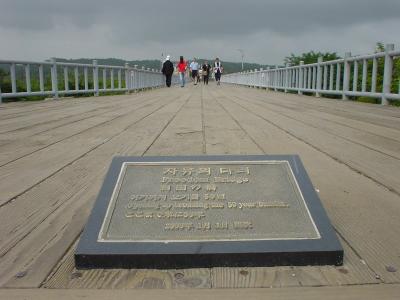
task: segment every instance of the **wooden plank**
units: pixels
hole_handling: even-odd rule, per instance
[[[178,112],[173,120],[154,143],[149,148],[146,152],[145,155],[194,155],[198,155],[203,153],[202,128],[201,108],[200,93],[199,95],[200,90],[195,89],[191,89],[186,93],[190,96],[188,103]]]
[[[93,103],[93,101],[83,102],[80,103],[75,101],[67,102],[69,101],[56,101],[56,105],[38,110],[33,113],[28,110],[12,116],[8,117],[2,118],[0,122],[0,133],[4,133],[22,130],[31,126],[35,126],[52,123],[53,122],[68,115],[69,116],[79,112],[78,108],[81,108],[83,112],[92,110],[100,106],[102,102]]]
[[[68,252],[56,270],[41,287],[55,289],[63,288],[76,289],[86,288],[105,289],[140,289],[144,288],[149,289],[165,289],[188,288],[211,288],[210,269],[205,268],[172,270],[117,269],[99,270],[76,270],[74,263],[73,256],[75,245]]]
[[[365,263],[369,267],[380,277],[387,282],[398,282],[400,276],[396,273],[388,272],[386,267],[392,265],[397,268],[400,262],[395,249],[399,248],[399,241],[396,237],[399,233],[399,219],[395,217],[395,212],[400,210],[399,196],[376,184],[368,178],[359,174],[339,161],[334,159],[291,133],[292,128],[285,130],[283,124],[275,125],[276,119],[271,120],[275,115],[259,106],[254,106],[249,102],[242,102],[229,93],[222,102],[226,107],[264,148],[267,153],[299,153],[316,187],[320,192],[320,196],[336,229],[356,252]],[[320,133],[315,139],[321,138],[324,133]]]
[[[342,269],[337,270],[333,267],[324,268],[324,272],[322,272],[320,267],[310,267],[312,268],[296,267],[292,273],[272,268],[248,268],[249,277],[255,280],[243,281],[237,281],[233,280],[218,282],[213,282],[213,286],[222,287],[259,287],[289,285],[327,285],[328,281],[324,278],[323,274],[330,275],[330,273],[342,275]],[[249,134],[253,136],[264,149],[273,141],[277,148],[287,143],[284,133],[277,130],[270,129],[265,124],[261,124],[250,115],[248,116],[239,109],[231,106],[228,101],[220,101],[224,98],[216,95],[216,99],[224,106],[233,119],[249,130]],[[371,271],[364,265],[360,261],[349,247],[346,247],[345,268],[351,270],[346,272],[346,276],[340,276],[339,282],[342,284],[347,284],[379,282]],[[219,278],[218,272],[234,273],[233,278],[240,280],[240,276],[241,269],[221,268],[213,270],[214,278]],[[266,274],[270,279],[279,276],[279,280],[271,281],[262,277]],[[268,139],[265,143],[260,141],[265,140],[264,132],[268,133]],[[351,263],[347,263],[349,258],[353,258]],[[274,152],[273,153],[283,154],[286,152]],[[249,286],[243,286],[239,284],[249,284]],[[263,127],[263,132],[258,131]],[[248,123],[251,123],[251,127],[249,127]]]
[[[92,113],[78,119],[73,118],[70,122],[58,125],[51,129],[45,130],[32,136],[15,138],[15,140],[4,145],[0,145],[0,168],[6,164],[22,158],[40,150],[42,150],[48,147],[84,132],[95,127],[106,123],[130,113],[134,109],[139,109],[148,106],[152,103],[159,101],[160,97],[156,96],[145,101],[141,100],[141,102],[136,105],[129,104],[130,108],[126,105],[121,108],[119,104],[117,108],[109,108],[105,111],[97,112],[96,114]]]
[[[389,156],[393,156],[398,159],[400,158],[400,122],[397,130],[358,121],[352,122],[353,126],[346,125],[347,118],[340,117],[330,114],[317,111],[310,107],[304,109],[303,105],[300,109],[298,103],[294,103],[289,105],[285,102],[285,98],[278,102],[262,96],[262,94],[254,93],[251,98],[256,103],[261,105],[269,110],[285,116],[286,117],[294,119],[307,125],[319,129],[350,142],[363,146]]]
[[[305,114],[311,118],[312,125],[323,124],[325,129],[314,131],[316,140],[325,138],[325,130],[334,130],[335,134],[340,135],[339,129],[349,130],[337,123],[345,118],[353,128],[344,134],[350,138],[355,130],[375,115],[372,107],[363,108],[358,113],[355,103],[336,105],[330,100],[320,107],[325,113],[322,118],[307,107],[307,99],[298,103],[298,112],[294,108],[294,98],[287,102],[284,98],[269,99],[267,104],[260,103],[260,91],[241,88],[196,86],[185,89],[170,89],[165,99],[155,101],[141,110],[130,112],[131,119],[116,120],[110,123],[123,131],[119,133],[108,127],[97,126],[92,129],[92,135],[78,134],[72,145],[79,145],[96,136],[100,139],[111,137],[98,147],[82,156],[77,156],[78,150],[71,155],[72,163],[66,164],[39,184],[32,180],[33,187],[13,201],[0,208],[0,218],[2,222],[0,229],[0,284],[7,287],[38,287],[47,276],[44,286],[50,288],[149,288],[214,287],[290,287],[332,285],[348,285],[385,282],[399,282],[399,274],[387,271],[387,266],[400,267],[398,254],[400,225],[396,214],[399,210],[399,196],[389,191],[316,147],[314,141],[305,141],[302,135],[310,127],[300,115]],[[183,275],[174,270],[159,271],[155,270],[107,270],[85,271],[81,274],[74,269],[72,260],[73,244],[83,227],[111,157],[116,154],[127,155],[212,154],[295,153],[300,154],[334,225],[342,239],[345,250],[345,263],[343,267],[220,268],[184,270]],[[391,134],[396,131],[396,112],[387,116],[389,110],[379,110],[378,122],[367,130],[379,134],[379,128],[388,127]],[[45,157],[47,150],[35,157],[45,166],[58,157],[53,149],[51,155]],[[61,155],[69,155],[69,143],[65,143]],[[27,169],[38,170],[39,164],[29,163]],[[286,124],[288,117],[281,113],[300,120]],[[64,258],[48,278],[52,269],[63,256]],[[342,151],[351,151],[338,142],[334,147],[342,146]],[[357,138],[369,143],[369,139],[358,135]],[[25,170],[20,164],[19,170]]]
[[[0,298],[14,300],[58,299],[59,300],[83,299],[94,300],[116,299],[120,300],[143,299],[153,299],[172,300],[189,299],[196,300],[209,299],[232,300],[239,299],[302,300],[338,300],[342,299],[349,300],[373,300],[377,299],[386,300],[397,300],[400,293],[400,286],[393,284],[381,284],[379,285],[370,285],[339,287],[326,287],[312,288],[308,287],[290,288],[264,288],[246,289],[191,289],[169,290],[150,289],[124,290],[109,289],[107,290],[85,289],[0,289]]]
[[[67,165],[70,164],[80,157],[100,146],[127,129],[136,120],[132,118],[131,113],[136,113],[136,106],[127,111],[111,118],[100,125],[82,132],[80,135],[73,136],[39,151],[8,164],[0,168],[0,189],[2,192],[2,197],[0,201],[1,206],[13,199],[60,170]],[[145,114],[159,107],[157,103],[150,106],[139,108],[138,111]],[[138,119],[142,115],[133,115]],[[169,104],[163,100],[164,105]]]
[[[56,272],[50,276],[48,281],[44,285],[45,287],[58,288],[110,288],[111,282],[107,279],[112,277],[114,282],[120,287],[125,288],[138,288],[143,287],[166,288],[193,287],[210,287],[210,269],[166,270],[106,270],[78,271],[74,269],[73,256],[73,248],[67,254],[60,266],[56,268]],[[171,121],[147,149],[144,154],[147,155],[190,154],[202,154],[201,114],[199,114],[200,107],[200,103],[195,96],[199,91],[194,90],[190,95],[188,101],[175,115]],[[79,272],[79,276],[73,275]]]
[[[285,116],[281,114],[273,112],[264,105],[257,104],[248,96],[246,104],[254,110],[259,110],[273,123],[301,139],[305,142],[311,144],[320,151],[343,163],[366,176],[390,190],[394,191],[400,196],[400,182],[394,174],[398,174],[400,169],[400,160],[394,157],[389,156],[348,140],[340,139],[326,131],[318,128],[309,126],[290,117]],[[231,96],[237,100],[242,101],[242,98],[237,98],[237,96]]]
[[[398,108],[391,106],[384,106],[366,103],[362,103],[353,101],[344,101],[336,99],[310,97],[305,95],[301,96],[296,94],[270,91],[266,91],[262,89],[252,89],[251,93],[253,94],[257,93],[264,96],[264,98],[275,99],[279,99],[287,104],[291,103],[305,109],[315,108],[322,109],[326,109],[329,113],[341,115],[345,114],[348,119],[365,119],[365,122],[369,118],[373,121],[378,122],[382,120],[390,127],[399,122],[400,112]],[[229,86],[229,90],[235,90],[239,96],[246,96],[248,89],[241,87]],[[385,126],[384,124],[380,124],[381,126]]]
[[[204,126],[205,133],[206,153],[211,154],[262,154],[263,152],[258,145],[256,141],[252,139],[234,119],[232,119],[209,91],[208,89],[204,88],[203,94]]]
[[[307,266],[285,267],[267,267],[245,268],[213,268],[211,271],[212,284],[213,288],[258,288],[299,286],[326,286],[364,284],[376,284],[381,282],[369,268],[362,263],[358,257],[345,241],[341,240],[345,252],[344,265],[339,267],[331,266]]]
[[[30,101],[25,101],[17,103],[8,103],[3,105],[0,113],[1,121],[12,119],[16,120],[21,119],[26,119],[43,113],[47,113],[47,117],[51,118],[54,113],[62,112],[63,110],[68,111],[79,106],[80,108],[90,110],[97,107],[108,106],[114,102],[120,102],[130,98],[134,95],[138,95],[138,93],[134,93],[136,94],[122,95],[91,97],[86,97],[76,98],[70,97],[60,98],[57,100],[49,99],[47,100],[34,102]]]
[[[6,220],[7,228],[0,236],[8,238],[2,244],[2,251],[3,255],[0,261],[0,268],[5,271],[0,274],[0,284],[4,285],[8,281],[7,286],[39,286],[53,267],[80,233],[85,222],[91,205],[99,189],[103,176],[113,155],[141,155],[154,141],[158,137],[159,133],[170,121],[187,99],[183,96],[172,102],[167,98],[167,104],[145,114],[139,111],[135,112],[131,117],[131,125],[123,132],[94,150],[68,166],[48,179],[37,187],[24,194],[15,202],[5,206],[0,210],[1,218]],[[14,277],[18,272],[24,272],[24,276]],[[136,119],[139,114],[142,118]]]
[[[81,107],[79,103],[67,111],[60,105],[60,112],[54,117],[54,112],[44,112],[40,118],[36,118],[36,123],[31,120],[36,114],[32,113],[28,116],[24,116],[17,118],[13,121],[17,124],[17,129],[12,129],[6,126],[0,125],[0,128],[5,128],[3,133],[0,134],[0,145],[5,145],[16,140],[33,136],[37,134],[44,133],[49,131],[84,119],[90,116],[107,112],[131,105],[132,101],[140,103],[143,98],[143,96],[133,95],[130,97],[122,97],[122,99],[117,99],[114,97],[109,97],[107,102],[93,103],[89,100],[90,104],[85,102],[85,106]],[[58,104],[65,101],[57,101]]]

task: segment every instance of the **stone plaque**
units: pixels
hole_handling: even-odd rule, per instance
[[[255,266],[321,264],[342,264],[343,251],[329,223],[322,206],[300,161],[297,156],[203,156],[199,157],[119,157],[114,159],[87,226],[75,254],[77,268],[108,267],[172,268],[226,266]]]

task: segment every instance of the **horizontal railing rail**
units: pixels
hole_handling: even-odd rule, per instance
[[[0,76],[0,104],[4,98],[14,98],[35,96],[52,97],[56,99],[60,96],[91,94],[98,97],[100,93],[117,92],[129,92],[142,89],[160,87],[165,84],[164,76],[161,71],[142,67],[140,70],[137,66],[131,67],[127,64],[124,66],[102,65],[98,65],[96,59],[90,64],[59,62],[52,58],[52,61],[41,62],[29,61],[5,60],[0,60],[0,68],[9,70],[8,74],[9,78],[10,91],[1,90],[5,85]],[[174,75],[172,84],[178,83],[178,76]],[[32,80],[36,80],[36,86],[32,85]],[[19,71],[17,79],[17,70]]]
[[[277,67],[236,73],[227,74],[222,77],[221,81],[228,83],[248,86],[253,87],[259,87],[287,92],[291,91],[299,94],[308,93],[312,93],[319,97],[322,95],[338,95],[345,100],[352,96],[357,97],[362,96],[380,99],[383,105],[389,104],[389,100],[400,100],[400,78],[397,83],[393,82],[394,63],[395,59],[400,59],[400,51],[394,51],[394,44],[387,44],[385,51],[367,55],[351,56],[351,53],[346,53],[344,58],[330,61],[323,61],[322,57],[319,58],[317,63],[307,64],[303,62],[296,66]],[[378,81],[382,86],[381,90],[377,90]],[[379,59],[384,68],[378,68]]]

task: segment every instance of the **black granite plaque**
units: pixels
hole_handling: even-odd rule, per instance
[[[149,157],[116,157],[113,161],[76,251],[75,258],[77,268],[173,268],[231,266],[315,265],[329,264],[340,265],[343,260],[343,250],[298,156],[256,156]]]

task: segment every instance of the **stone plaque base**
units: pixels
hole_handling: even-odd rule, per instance
[[[341,265],[343,261],[343,250],[333,230],[317,195],[298,156],[293,155],[275,156],[256,155],[252,156],[147,157],[118,157],[114,158],[90,217],[75,253],[76,268],[175,268],[241,266],[309,265]]]

